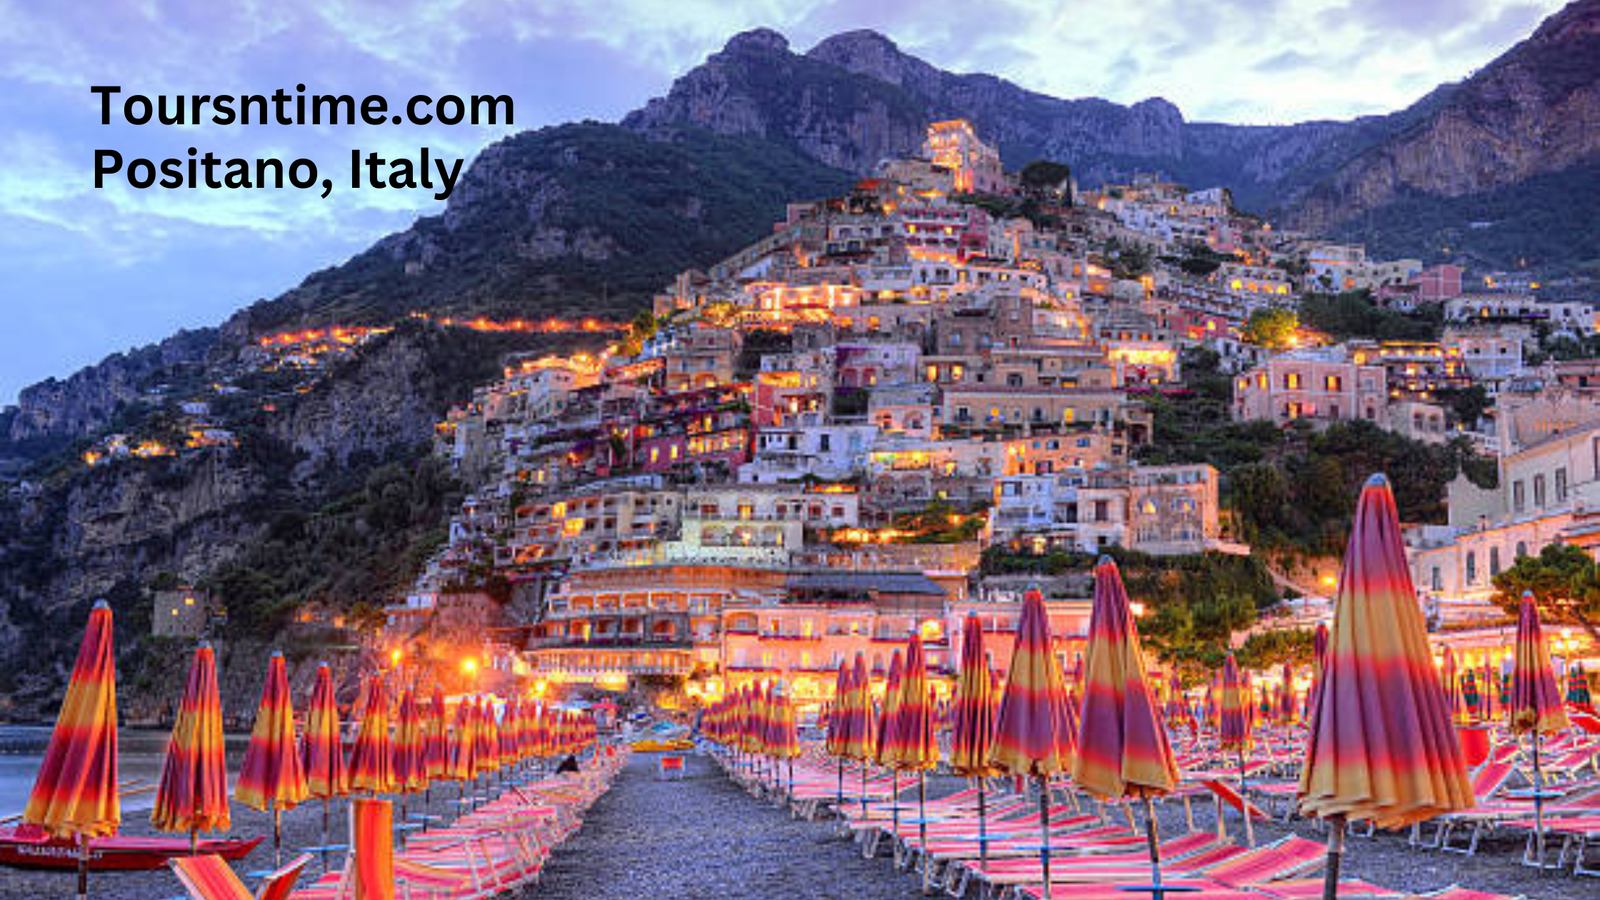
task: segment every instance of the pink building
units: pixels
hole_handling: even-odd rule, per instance
[[[1359,364],[1349,359],[1342,347],[1304,349],[1281,354],[1235,378],[1233,412],[1235,421],[1269,419],[1282,426],[1299,417],[1328,422],[1363,418],[1381,423],[1387,420],[1386,370],[1382,365]]]
[[[1442,264],[1422,270],[1416,277],[1418,288],[1417,299],[1421,302],[1440,302],[1458,297],[1462,294],[1462,267],[1448,264]]]

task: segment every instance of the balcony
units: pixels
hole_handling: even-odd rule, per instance
[[[638,633],[592,635],[587,639],[574,635],[567,635],[528,639],[527,650],[556,649],[630,649],[653,650],[688,650],[693,648],[693,641],[687,637],[681,638],[676,637],[668,638],[650,636]]]

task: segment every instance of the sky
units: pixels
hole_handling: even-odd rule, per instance
[[[1063,97],[1100,96],[1126,104],[1157,95],[1176,103],[1188,119],[1265,124],[1386,112],[1405,106],[1439,83],[1462,79],[1522,38],[1562,4],[1556,0],[1144,0],[1136,3],[1107,0],[441,0],[126,0],[0,0],[0,403],[13,403],[20,387],[188,328],[218,324],[240,307],[283,290],[444,206],[426,190],[351,190],[347,184],[350,150],[400,156],[466,157],[503,134],[578,119],[615,120],[655,96],[739,31],[763,25],[784,33],[797,53],[839,31],[873,27],[941,69],[994,73],[1031,89]],[[292,92],[302,82],[310,93],[383,94],[392,104],[416,94],[510,94],[516,103],[513,126],[252,126],[99,124],[100,101],[89,85],[120,85],[124,96]],[[223,157],[310,159],[341,184],[324,200],[317,191],[132,188],[119,175],[94,188],[94,151],[115,148],[126,158],[185,158],[189,147]]]

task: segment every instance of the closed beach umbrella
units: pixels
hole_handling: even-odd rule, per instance
[[[1295,721],[1297,714],[1297,707],[1294,686],[1294,668],[1291,663],[1285,662],[1282,667],[1281,682],[1277,712],[1277,718],[1283,724],[1291,724]]]
[[[1090,620],[1080,730],[1072,772],[1075,785],[1105,799],[1139,798],[1145,801],[1148,843],[1155,886],[1161,884],[1159,840],[1151,798],[1173,792],[1180,776],[1147,676],[1137,628],[1118,568],[1109,557],[1102,556],[1095,569],[1095,586]]]
[[[1332,820],[1324,897],[1335,898],[1347,820],[1367,820],[1380,827],[1395,828],[1473,806],[1473,793],[1441,685],[1432,667],[1425,624],[1409,573],[1396,505],[1386,477],[1374,474],[1361,492],[1340,577],[1323,686],[1313,713],[1298,790],[1300,813]]]
[[[1447,706],[1453,722],[1460,722],[1464,717],[1463,705],[1458,680],[1458,667],[1454,653],[1449,646],[1443,648],[1440,670],[1441,682],[1445,692]]]
[[[950,767],[956,775],[977,779],[980,849],[980,863],[987,866],[986,778],[996,773],[988,758],[993,738],[997,697],[984,645],[984,633],[977,615],[969,612],[963,623],[961,645],[954,699]]]
[[[896,649],[892,655],[877,721],[875,748],[873,758],[874,762],[881,766],[891,767],[894,742],[897,738],[895,733],[898,725],[898,704],[901,696],[900,687],[904,669],[901,650]]]
[[[1329,632],[1326,624],[1319,622],[1314,633],[1313,644],[1313,656],[1312,683],[1306,697],[1303,717],[1309,721],[1311,711],[1317,703],[1317,696],[1323,681],[1323,671],[1328,650]]]
[[[1048,617],[1042,594],[1034,588],[1025,592],[1005,688],[997,717],[995,734],[989,757],[991,763],[1011,775],[1036,777],[1040,792],[1041,860],[1044,877],[1045,900],[1051,896],[1048,837],[1049,777],[1071,769],[1075,740],[1068,717],[1065,678],[1053,647]]]
[[[474,776],[492,773],[500,769],[498,728],[498,724],[492,698],[485,696],[477,707],[477,720],[475,734]]]
[[[1513,684],[1508,708],[1510,726],[1513,734],[1530,734],[1533,762],[1537,860],[1539,865],[1544,866],[1544,835],[1542,821],[1543,784],[1540,756],[1541,734],[1570,728],[1570,723],[1555,679],[1534,598],[1531,592],[1525,592],[1520,601],[1514,657]]]
[[[331,798],[347,795],[349,788],[348,774],[343,753],[342,730],[330,668],[325,662],[318,666],[306,719],[306,728],[301,740],[301,756],[309,796],[323,800],[323,846],[328,844]]]
[[[891,766],[897,771],[915,771],[918,777],[918,821],[920,846],[926,847],[925,773],[937,765],[939,754],[935,733],[924,649],[920,634],[913,630],[907,642],[896,713],[895,739],[891,747]],[[923,892],[928,893],[931,866],[923,865]]]
[[[113,615],[107,602],[96,601],[89,618],[61,708],[22,817],[23,823],[39,827],[53,837],[77,839],[79,847],[77,895],[84,897],[87,892],[87,840],[116,833],[121,821],[118,791],[118,745],[113,632]]]
[[[861,805],[864,816],[867,807],[866,791],[868,764],[873,755],[874,743],[870,679],[863,654],[857,652],[850,676],[850,686],[842,711],[842,728],[844,732],[843,753],[846,758],[858,761],[860,767]]]
[[[845,721],[846,702],[851,690],[851,669],[849,663],[841,659],[838,668],[833,699],[827,714],[827,730],[824,743],[825,752],[836,759],[837,776],[836,807],[842,816],[843,802],[843,782],[848,736]]]
[[[295,807],[309,796],[307,782],[295,737],[294,716],[284,657],[281,652],[274,652],[269,661],[268,671],[249,743],[245,751],[234,798],[252,809],[271,812],[273,820],[274,865],[281,864],[281,811]]]
[[[1250,691],[1246,677],[1240,670],[1231,651],[1226,657],[1220,677],[1218,736],[1219,747],[1223,750],[1236,750],[1239,767],[1239,785],[1241,796],[1246,796],[1246,756],[1253,738],[1253,720]],[[1244,808],[1244,819],[1248,844],[1253,847],[1253,824],[1247,799]]]
[[[425,745],[424,768],[429,782],[444,779],[448,771],[449,761],[448,726],[446,706],[442,691],[437,685],[433,692],[431,701],[424,711],[425,735]]]
[[[413,690],[408,689],[403,692],[398,708],[393,752],[395,789],[402,793],[420,792],[428,787],[430,780],[427,770],[426,733],[424,719]]]
[[[351,790],[366,791],[373,795],[394,791],[398,787],[395,773],[393,741],[390,732],[388,700],[382,676],[374,674],[366,681],[364,712],[348,762]]]
[[[230,826],[224,739],[214,652],[208,643],[202,643],[196,651],[167,750],[150,817],[151,824],[159,830],[189,834],[192,853],[199,831],[226,831]]]
[[[454,729],[450,737],[450,749],[447,779],[458,783],[470,780],[474,777],[476,768],[473,759],[477,744],[474,734],[476,718],[475,706],[477,702],[471,698],[463,698],[458,705]]]

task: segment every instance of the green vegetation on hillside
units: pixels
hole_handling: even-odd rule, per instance
[[[1177,666],[1193,679],[1200,671],[1220,666],[1234,632],[1252,626],[1258,611],[1275,605],[1279,598],[1265,564],[1259,558],[1210,552],[1183,556],[1152,556],[1111,546],[1106,552],[1117,562],[1130,598],[1146,606],[1138,628],[1146,644],[1166,663]],[[997,544],[984,552],[981,569],[984,575],[1033,574],[1053,576],[1091,572],[1098,557],[1092,554],[1060,551],[1039,555],[1020,553]]]
[[[690,128],[646,135],[618,126],[589,122],[520,133],[490,147],[470,166],[445,215],[420,219],[410,231],[386,239],[342,265],[311,275],[299,288],[253,309],[252,324],[261,329],[297,321],[386,322],[415,309],[532,317],[584,314],[629,317],[680,270],[711,265],[770,232],[788,202],[844,194],[854,176],[818,163],[781,144],[751,137],[725,136]]]
[[[1382,341],[1437,341],[1442,329],[1442,308],[1436,304],[1425,305],[1415,313],[1404,313],[1383,308],[1374,303],[1370,292],[1362,290],[1331,294],[1309,293],[1300,300],[1299,320],[1309,327],[1329,335],[1336,341],[1360,338]]]
[[[1600,207],[1600,160],[1591,160],[1563,171],[1538,175],[1520,183],[1457,198],[1411,194],[1340,227],[1337,237],[1364,241],[1377,258],[1453,259],[1488,269],[1519,269],[1600,276],[1600,217],[1593,212]]]

